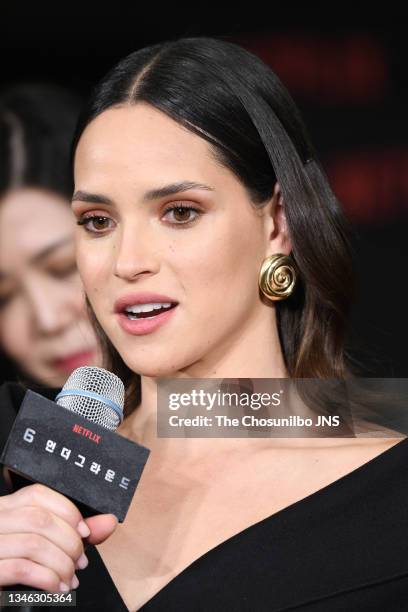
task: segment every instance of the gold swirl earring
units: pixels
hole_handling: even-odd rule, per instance
[[[258,284],[260,289],[265,296],[272,301],[276,301],[284,299],[290,296],[294,289],[297,278],[297,268],[292,257],[278,253],[266,258],[262,264],[259,274]]]

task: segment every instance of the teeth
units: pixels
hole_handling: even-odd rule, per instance
[[[141,304],[129,306],[125,308],[125,311],[131,313],[150,312],[154,312],[152,311],[157,310],[163,307],[170,307],[172,303],[152,303],[150,304]]]

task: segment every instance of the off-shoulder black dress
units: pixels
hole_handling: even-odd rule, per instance
[[[401,438],[400,442],[336,481],[247,528],[218,545],[193,562],[139,609],[143,612],[279,612],[289,610],[311,612],[408,612],[408,438]],[[77,611],[126,612],[126,608],[95,546],[88,546],[89,566],[78,573],[80,584],[77,591]],[[1,397],[11,389],[0,389],[0,449],[13,416],[1,413]],[[0,493],[6,493],[5,485],[0,482]]]

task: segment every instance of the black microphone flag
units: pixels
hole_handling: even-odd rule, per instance
[[[113,513],[122,523],[126,515],[151,450],[81,416],[63,407],[31,390],[27,390],[2,454],[0,461],[11,471],[13,483],[20,487],[37,481],[63,494],[74,502],[85,518],[97,514]]]

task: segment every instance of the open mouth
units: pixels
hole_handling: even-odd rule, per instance
[[[152,319],[176,307],[178,303],[173,303],[168,306],[160,305],[155,306],[143,311],[136,311],[130,308],[125,308],[124,313],[129,320],[148,319]]]

